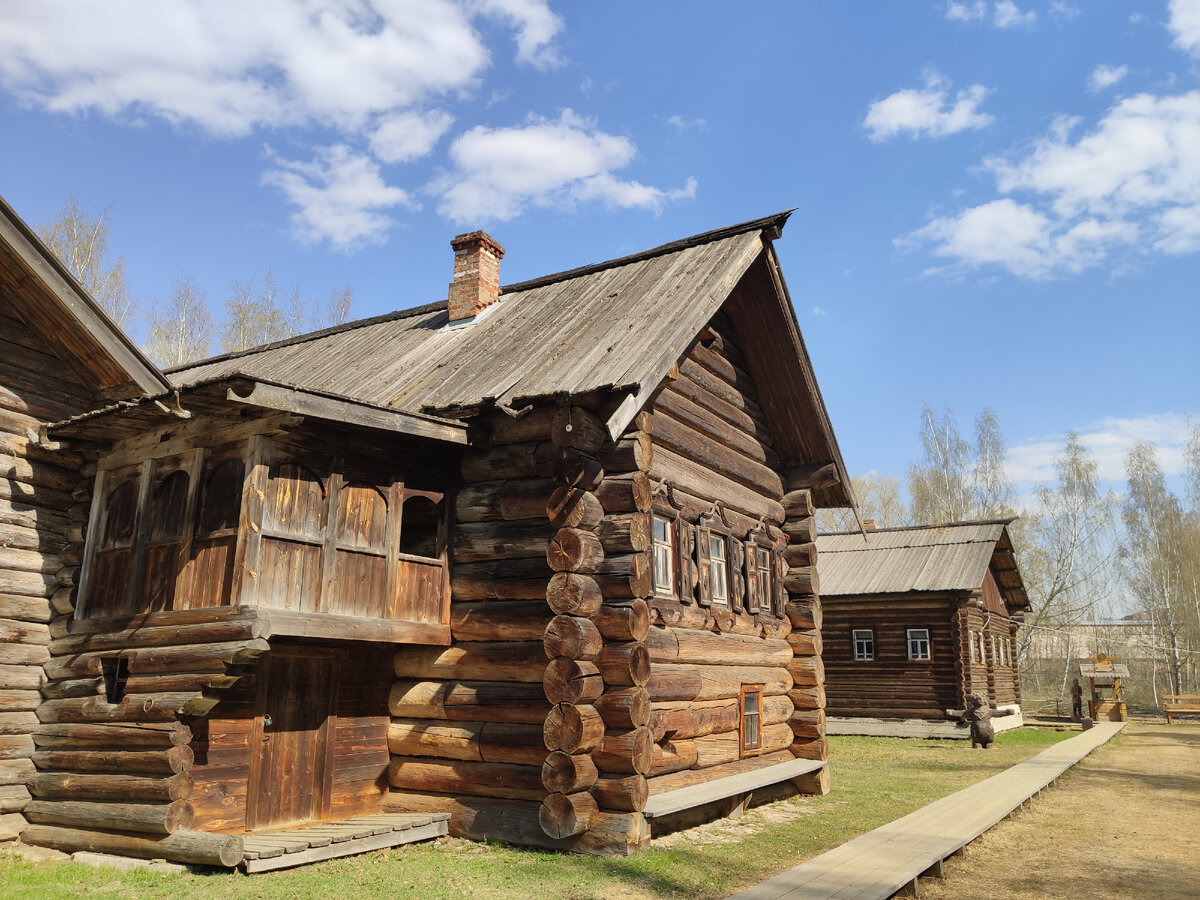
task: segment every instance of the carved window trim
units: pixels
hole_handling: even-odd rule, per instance
[[[679,580],[676,561],[676,555],[678,547],[678,521],[657,511],[651,511],[651,560],[652,590],[655,597],[673,600],[677,595]]]
[[[698,574],[698,598],[700,605],[725,609],[737,609],[733,601],[735,591],[731,562],[730,543],[732,539],[731,529],[719,504],[714,504],[708,513],[701,516],[696,527],[696,559]],[[713,556],[714,550],[721,553],[715,561]]]

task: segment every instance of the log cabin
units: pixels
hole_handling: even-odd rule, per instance
[[[956,721],[976,692],[1005,714],[991,720],[997,733],[1022,725],[1020,684],[1014,637],[1029,603],[1007,529],[1013,518],[932,526],[870,529],[855,533],[820,534],[815,541],[819,557],[827,722],[829,733],[966,739],[970,733]]]
[[[24,840],[69,850],[91,849],[261,870],[397,843],[401,824],[417,837],[436,831],[583,852],[630,853],[646,845],[653,831],[738,812],[749,799],[828,790],[819,600],[815,588],[814,509],[853,503],[848,480],[773,247],[788,212],[695,236],[623,258],[500,288],[501,246],[483,231],[457,236],[448,299],[168,371],[170,384],[61,420],[49,436],[83,461],[91,492],[79,569],[50,617],[37,726]]]
[[[91,483],[82,457],[45,440],[46,425],[114,401],[170,389],[170,384],[136,349],[1,197],[0,202],[0,841],[17,837],[28,824],[24,811],[31,799],[28,787],[42,749],[37,712],[45,679],[44,665],[50,660],[50,623],[71,613],[73,588],[78,578]]]

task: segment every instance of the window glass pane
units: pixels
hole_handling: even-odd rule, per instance
[[[653,576],[655,594],[670,596],[674,594],[674,547],[672,522],[655,514],[652,518],[653,552]]]
[[[927,660],[931,658],[929,633],[928,629],[909,629],[907,633],[908,643],[908,654],[910,660]]]
[[[712,598],[714,602],[727,602],[727,578],[725,558],[725,543],[723,538],[711,535],[709,539],[710,551],[710,578]]]
[[[653,516],[653,540],[656,542],[665,542],[669,540],[669,524],[666,519],[658,516]]]

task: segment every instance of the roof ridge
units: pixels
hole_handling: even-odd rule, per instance
[[[238,351],[213,356],[164,369],[164,374],[173,374],[202,366],[304,343],[336,334],[432,312],[446,307],[447,301],[441,300],[411,308],[389,312],[375,316],[351,321]]]
[[[1020,516],[1011,516],[988,519],[968,520],[955,522],[876,528],[869,531],[853,530],[834,532],[818,532],[818,536],[832,537],[837,536],[857,535],[888,532],[889,533],[965,527],[985,525],[1003,525],[1007,527]]]

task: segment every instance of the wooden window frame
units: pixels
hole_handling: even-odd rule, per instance
[[[926,662],[931,662],[933,659],[932,647],[933,643],[932,638],[932,630],[927,627],[906,628],[906,643],[907,657],[909,661]],[[913,634],[919,632],[923,632],[925,636],[924,640],[926,651],[924,656],[918,655],[914,657],[913,652],[914,640],[921,640],[918,638],[914,639]]]
[[[970,663],[975,664],[978,662],[978,648],[976,642],[976,634],[973,630],[968,630],[967,641],[969,648],[969,659]]]
[[[763,685],[759,684],[755,685],[743,684],[740,689],[739,702],[739,756],[742,758],[761,755],[763,751]],[[747,697],[756,697],[757,710],[752,711],[747,710]]]
[[[851,629],[851,641],[852,655],[855,662],[864,662],[875,661],[875,642],[873,629],[867,628],[858,628],[856,629]],[[859,648],[860,641],[865,640],[859,637],[864,634],[868,636],[865,639],[868,648],[863,655],[860,655]]]
[[[676,557],[678,549],[678,520],[652,509],[651,514],[651,562],[652,592],[654,597],[665,599],[676,599],[680,582]],[[665,538],[660,540],[656,531],[661,523],[665,531]],[[665,559],[666,577],[663,578],[661,559]]]
[[[730,544],[732,538],[731,529],[719,504],[714,504],[710,512],[700,517],[695,533],[696,557],[698,576],[698,598],[700,605],[736,611],[741,607],[734,605],[735,587],[732,579]],[[712,550],[714,540],[724,550],[722,559],[724,598],[718,599],[714,594],[713,588],[714,584]]]

